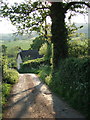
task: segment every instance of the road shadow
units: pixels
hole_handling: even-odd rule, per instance
[[[55,118],[59,120],[68,120],[66,119],[71,120],[86,120],[85,116],[84,116],[72,108],[61,98],[57,96],[53,93],[52,93],[53,107],[53,109],[55,113]]]
[[[56,95],[51,92],[50,91],[48,87],[41,81],[39,80],[40,81],[39,84],[34,86],[34,87],[26,89],[14,94],[12,93],[10,97],[11,101],[10,104],[9,104],[5,107],[5,111],[9,111],[11,109],[15,106],[19,105],[20,103],[21,107],[15,115],[13,119],[22,118],[23,118],[23,116],[27,114],[30,107],[32,107],[37,102],[36,99],[40,92],[42,92],[41,89],[44,84],[47,88],[47,91],[44,91],[44,93],[48,98],[48,95],[50,95],[49,98],[51,95],[52,101],[52,105],[51,105],[53,109],[54,115],[53,115],[55,119],[64,120],[68,118],[69,120],[73,120],[77,119],[80,120],[84,120],[86,119],[82,117],[82,115],[76,113],[76,111],[75,111],[70,108],[69,107],[66,103],[59,99]],[[22,93],[24,93],[26,94],[15,102],[12,101],[12,98],[18,95],[24,94]],[[7,118],[7,116],[3,116],[3,120]],[[33,114],[29,112],[29,116],[31,114]],[[50,119],[48,118],[43,118],[46,119]],[[44,101],[43,104],[45,104]],[[46,99],[45,97],[44,99]]]
[[[40,88],[42,87],[43,83],[38,84],[40,85],[36,85],[36,86],[25,90],[17,93],[15,94],[11,94],[9,101],[11,101],[10,104],[9,103],[6,107],[5,105],[5,111],[8,111],[16,105],[18,105],[22,102],[23,102],[22,106],[20,110],[15,116],[15,118],[22,118],[28,111],[29,107],[33,105],[34,103],[35,105],[37,95],[40,93]],[[28,92],[30,90],[32,91],[30,92],[15,102],[14,103],[11,99],[17,95],[19,95],[23,93]],[[7,115],[6,117],[4,113],[3,120],[6,119]]]

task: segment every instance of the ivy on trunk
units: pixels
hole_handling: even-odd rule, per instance
[[[67,37],[68,35],[67,30],[65,24],[65,15],[63,7],[63,3],[62,2],[58,3],[60,2],[57,2],[53,3],[50,9],[51,11],[50,18],[51,16],[52,22],[51,30],[52,36],[51,41],[53,44],[53,69],[57,69],[59,64],[60,59],[64,59],[68,57],[68,52]]]

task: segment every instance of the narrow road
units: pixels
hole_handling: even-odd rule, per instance
[[[8,105],[6,106],[5,111],[3,116],[5,116],[2,118],[53,118],[53,120],[56,118],[79,118],[84,119],[84,116],[77,112],[66,104],[66,103],[59,99],[59,98],[49,91],[48,87],[40,81],[38,77],[34,74],[20,74],[19,81],[13,88],[13,89],[10,96],[10,100],[8,101]]]

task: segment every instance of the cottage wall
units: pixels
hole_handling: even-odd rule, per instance
[[[22,62],[22,60],[20,54],[18,54],[17,61],[17,65],[18,71],[20,69],[20,65]]]

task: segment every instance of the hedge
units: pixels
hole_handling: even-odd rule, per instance
[[[36,69],[34,70],[39,69],[40,65],[45,64],[43,65],[50,64],[48,60],[46,60],[43,56],[42,58],[38,58],[33,60],[29,60],[25,62],[22,64],[20,69],[19,72],[35,72],[32,70]]]
[[[82,58],[71,58],[64,60],[60,61],[60,63],[59,70],[56,72],[51,84],[52,84],[51,87],[53,84],[53,90],[61,96],[62,96],[75,108],[79,110],[87,116],[88,114],[88,108],[89,102],[88,104],[90,97],[89,99],[90,94],[88,90],[89,90],[90,82],[90,57],[86,57]]]
[[[4,105],[6,103],[7,99],[8,95],[9,96],[11,89],[11,84],[3,83],[2,86],[2,105]]]
[[[18,72],[14,69],[12,69],[8,68],[5,72],[3,76],[4,82],[11,84],[14,84],[18,82],[19,76]]]

